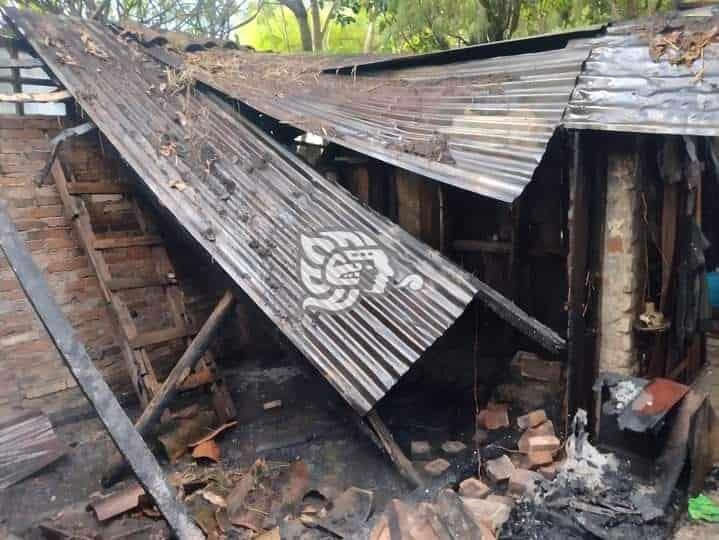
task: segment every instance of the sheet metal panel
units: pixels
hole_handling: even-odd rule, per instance
[[[365,413],[392,387],[418,357],[454,322],[477,292],[486,286],[386,219],[362,206],[345,191],[327,180],[227,109],[200,92],[160,90],[167,81],[165,69],[142,53],[138,44],[125,45],[99,24],[8,9],[6,13],[68,90],[157,198],[290,339],[358,412]],[[313,315],[300,308],[305,292],[298,276],[299,235],[331,230],[354,231],[371,237],[388,256],[395,273],[386,294],[364,295],[354,307],[338,313],[318,312]],[[425,285],[418,290],[397,287],[398,281],[416,273]],[[86,53],[82,35],[107,55],[107,60]],[[166,156],[168,141],[176,145],[176,151]]]
[[[185,55],[185,61],[196,68],[195,76],[207,84],[269,116],[386,162],[440,181],[502,201],[512,202],[530,181],[545,152],[548,142],[559,125],[582,64],[590,52],[583,42],[564,49],[422,67],[349,74],[322,73],[330,60],[292,57],[237,51],[214,50]]]
[[[659,18],[610,26],[608,35],[592,41],[592,50],[581,74],[564,118],[563,125],[568,128],[645,133],[708,136],[719,136],[719,100],[716,95],[719,82],[719,44],[716,39],[704,49],[704,59],[695,61],[693,65],[673,65],[664,57],[655,62],[650,55],[650,41],[659,31],[685,27],[690,28],[698,26],[706,28],[719,24],[719,17],[706,17],[706,10],[676,18],[668,19]]]

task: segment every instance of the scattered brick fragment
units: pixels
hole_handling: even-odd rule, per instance
[[[504,455],[499,458],[492,460],[488,460],[485,464],[485,471],[488,478],[491,482],[496,483],[508,480],[515,468],[510,458]]]
[[[410,447],[411,445],[411,454],[414,459],[426,459],[430,455],[431,451],[431,447],[429,441],[412,441]]]
[[[523,430],[535,427],[547,421],[547,417],[546,412],[542,409],[536,410],[524,415],[517,418],[517,424],[519,428]]]
[[[442,458],[438,458],[425,464],[424,467],[424,471],[431,476],[436,477],[442,474],[450,467],[450,463],[446,460]]]
[[[551,452],[555,452],[561,448],[561,441],[555,436],[549,435],[530,436],[528,443],[528,454],[530,453],[544,451]]]
[[[483,498],[491,493],[491,489],[479,479],[472,477],[466,479],[459,484],[459,493],[461,497],[476,498]]]
[[[467,447],[463,442],[459,441],[447,441],[440,446],[444,452],[448,454],[458,454],[464,451]]]

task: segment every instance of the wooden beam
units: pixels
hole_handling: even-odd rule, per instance
[[[71,94],[65,90],[61,90],[59,91],[44,93],[30,93],[20,92],[12,94],[0,94],[0,102],[15,103],[53,103],[68,100],[72,98]]]
[[[194,333],[191,328],[186,326],[184,327],[173,327],[141,333],[129,339],[130,346],[134,349],[138,349],[152,345],[186,337]]]
[[[200,540],[206,538],[192,521],[182,504],[177,501],[175,490],[168,484],[158,463],[132,424],[88,354],[54,297],[42,273],[33,260],[11,220],[4,201],[0,201],[0,246],[26,295],[69,370],[92,405],[118,449],[122,453],[147,493],[151,496],[175,536],[182,540]]]
[[[138,277],[116,278],[111,278],[106,280],[105,283],[108,290],[114,292],[133,289],[158,286],[162,286],[171,284],[170,280],[166,278],[158,276],[154,276],[152,277]]]
[[[131,192],[131,187],[126,184],[107,182],[73,182],[68,184],[68,192],[73,195],[92,194],[125,194]]]
[[[464,240],[460,239],[452,241],[452,247],[455,251],[466,252],[482,252],[487,253],[510,254],[512,250],[512,242],[504,242],[484,241],[468,239]]]
[[[162,243],[161,237],[154,235],[145,235],[141,236],[136,236],[114,237],[109,238],[95,239],[93,248],[99,250],[144,246],[149,246],[158,245]]]
[[[375,410],[371,410],[365,417],[365,418],[379,439],[385,451],[397,468],[400,474],[415,487],[423,487],[423,482],[410,460],[409,460],[395,441],[391,433],[378,414]]]
[[[189,373],[206,352],[209,346],[234,303],[234,297],[231,292],[227,291],[181,357],[141,415],[135,426],[139,433],[144,436],[148,435],[153,427],[157,424],[164,410],[176,395],[183,380],[187,378]],[[120,459],[113,462],[102,479],[103,486],[110,487],[121,479],[126,469],[125,463]]]

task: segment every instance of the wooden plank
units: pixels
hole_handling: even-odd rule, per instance
[[[88,214],[81,200],[71,197],[67,189],[68,183],[61,164],[58,160],[54,160],[50,170],[52,174],[69,218],[72,219],[73,225],[82,245],[86,252],[92,266],[98,276],[99,284],[106,302],[111,302],[110,291],[106,285],[106,281],[109,276],[109,271],[105,263],[92,248],[94,241],[94,234],[91,227]]]
[[[468,239],[464,240],[461,239],[453,241],[452,246],[455,251],[468,252],[478,252],[504,254],[510,254],[512,251],[512,242],[502,242],[484,241]]]
[[[570,174],[570,195],[573,204],[571,213],[568,262],[568,303],[567,368],[565,389],[566,395],[566,407],[565,418],[572,418],[576,410],[580,408],[591,412],[592,396],[587,394],[588,376],[593,371],[591,367],[592,359],[588,357],[586,342],[587,323],[585,309],[588,298],[586,283],[587,273],[590,269],[590,258],[589,249],[591,228],[589,207],[592,201],[590,185],[582,153],[584,140],[579,132],[574,132],[573,143],[573,162]]]
[[[50,287],[25,246],[10,218],[5,201],[0,201],[0,245],[30,302],[69,370],[92,405],[116,446],[128,461],[137,478],[154,501],[175,536],[182,540],[200,540],[206,538],[192,521],[183,505],[177,501],[175,491],[166,480],[161,468],[120,405],[94,364],[51,292]]]
[[[415,237],[420,239],[422,231],[420,200],[420,177],[413,173],[400,169],[396,169],[395,174],[397,197],[397,204],[398,222],[401,227]]]
[[[18,92],[11,94],[0,94],[0,102],[13,103],[54,103],[71,99],[72,97],[70,93],[64,90],[59,90],[61,91],[32,93]]]
[[[112,278],[106,281],[106,285],[110,291],[115,292],[133,289],[167,285],[172,283],[168,279],[158,276],[154,276],[150,277],[134,277]]]
[[[97,250],[103,250],[119,248],[123,248],[143,246],[151,246],[161,244],[162,240],[159,236],[153,235],[139,235],[137,236],[114,237],[106,238],[96,238],[93,247]]]
[[[129,340],[130,346],[135,349],[146,347],[152,345],[190,336],[194,333],[191,328],[184,326],[182,327],[174,327],[140,333]]]
[[[147,435],[158,422],[163,412],[181,388],[181,383],[188,378],[187,374],[204,355],[234,303],[234,298],[231,292],[227,291],[215,308],[189,346],[185,351],[141,415],[136,424],[136,428],[143,436]],[[125,469],[123,461],[116,460],[111,465],[102,479],[102,483],[106,488],[112,485],[120,479]]]
[[[68,184],[68,192],[73,195],[92,194],[124,194],[132,192],[130,186],[126,184],[107,182],[73,182]]]
[[[38,410],[20,410],[6,415],[0,421],[0,491],[35,473],[64,455],[66,451],[65,447],[57,437],[47,416]]]
[[[378,414],[375,410],[371,410],[365,417],[376,435],[379,439],[385,451],[397,468],[400,474],[415,487],[422,487],[423,483],[419,475],[411,462],[402,451],[395,441],[391,433]]]

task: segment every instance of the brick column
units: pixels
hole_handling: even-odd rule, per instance
[[[635,136],[611,135],[607,155],[606,186],[606,214],[602,250],[601,283],[599,313],[599,370],[628,374],[636,374],[637,367],[632,326],[639,311],[643,285],[640,278],[643,251],[640,241],[642,203],[639,196],[640,174],[638,140]]]

